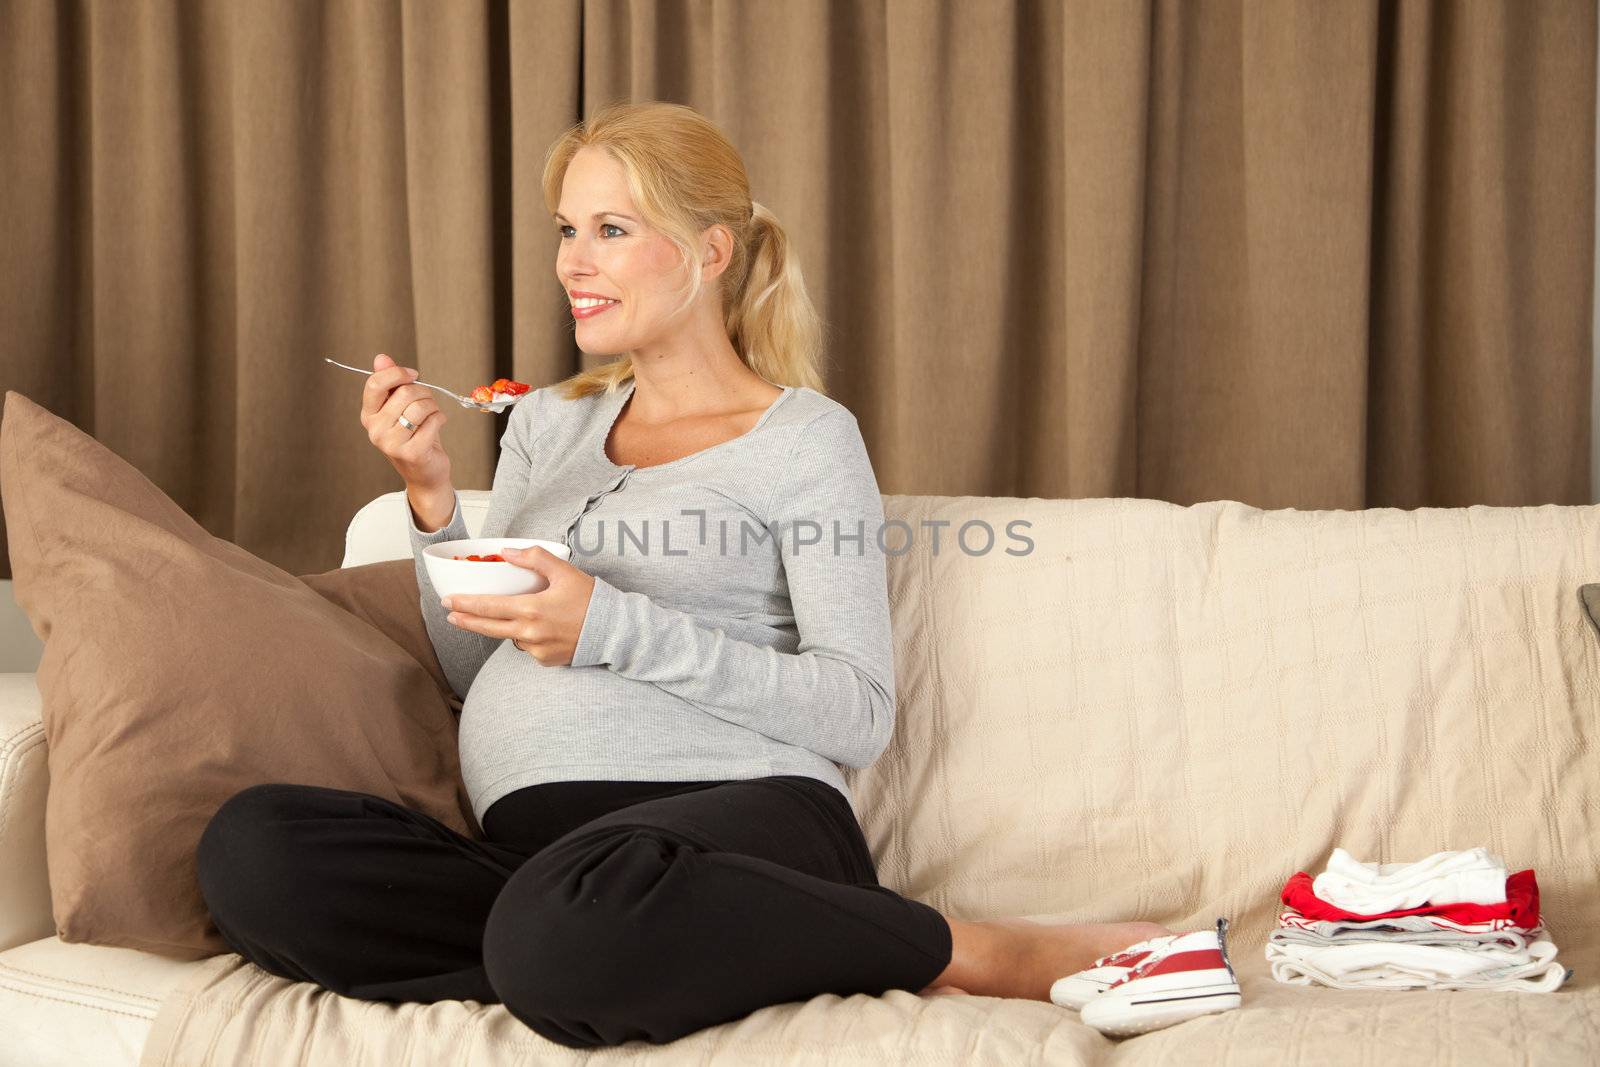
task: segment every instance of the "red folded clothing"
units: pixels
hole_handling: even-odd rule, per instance
[[[1317,897],[1314,892],[1312,876],[1302,871],[1290,876],[1283,890],[1282,901],[1310,919],[1368,921],[1389,917],[1417,915],[1437,915],[1459,922],[1483,922],[1498,919],[1509,919],[1515,927],[1531,929],[1539,924],[1539,898],[1534,869],[1527,869],[1508,875],[1506,883],[1506,902],[1494,904],[1458,903],[1425,906],[1371,914],[1361,914],[1347,911]]]

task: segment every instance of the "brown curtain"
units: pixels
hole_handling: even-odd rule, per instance
[[[1580,503],[1588,500],[1595,181],[1596,0],[1260,0],[1039,2],[891,0],[571,0],[99,2],[0,0],[0,388],[17,390],[81,426],[142,470],[210,530],[298,574],[338,566],[344,526],[360,504],[401,484],[357,422],[360,379],[320,360],[367,365],[379,350],[463,388],[507,374],[542,386],[582,366],[553,266],[557,242],[537,187],[546,148],[564,128],[612,99],[669,99],[693,105],[721,124],[746,157],[755,196],[789,227],[829,333],[829,392],[859,415],[884,492],[1241,501],[1260,507],[1339,508]],[[458,488],[488,488],[504,418],[456,409],[444,433]]]

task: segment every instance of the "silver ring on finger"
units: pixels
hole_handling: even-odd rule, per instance
[[[414,432],[419,427],[420,423],[413,422],[405,417],[405,412],[409,407],[409,403],[402,408],[397,420],[398,424]]]

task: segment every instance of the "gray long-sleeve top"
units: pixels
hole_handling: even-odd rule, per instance
[[[677,460],[649,467],[614,464],[604,442],[635,384],[631,378],[615,392],[564,401],[549,387],[533,391],[511,410],[481,536],[538,537],[569,545],[573,564],[596,578],[572,665],[547,666],[505,641],[449,624],[421,557],[424,546],[469,537],[457,500],[450,523],[432,534],[419,531],[407,510],[423,616],[447,679],[464,702],[458,734],[462,774],[479,821],[501,796],[528,785],[565,780],[688,781],[798,774],[821,779],[851,799],[838,765],[865,769],[885,750],[894,726],[895,686],[879,489],[856,420],[848,408],[808,387],[786,387],[749,433]]]

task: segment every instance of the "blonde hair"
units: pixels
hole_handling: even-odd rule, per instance
[[[804,287],[801,270],[784,228],[768,210],[751,199],[747,173],[738,152],[719,128],[690,106],[657,101],[611,104],[562,134],[547,153],[542,182],[549,211],[556,212],[565,173],[579,148],[602,147],[624,170],[633,199],[645,221],[672,241],[691,270],[686,296],[675,314],[692,305],[702,292],[700,236],[709,226],[721,223],[734,235],[731,262],[714,282],[721,289],[725,328],[735,350],[750,369],[773,384],[803,386],[823,392],[820,363],[822,323]],[[557,394],[571,400],[601,392],[613,393],[634,374],[630,356],[556,382]]]

